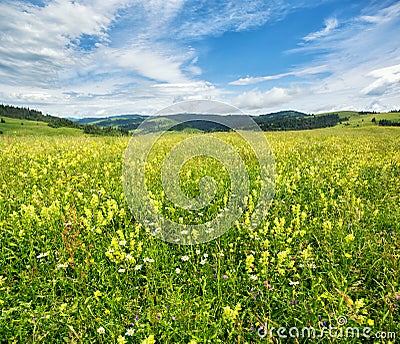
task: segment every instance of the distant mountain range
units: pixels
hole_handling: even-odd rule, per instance
[[[214,132],[234,130],[238,129],[272,131],[301,130],[331,127],[341,124],[345,126],[360,126],[365,121],[376,123],[380,125],[398,125],[398,111],[394,110],[386,114],[379,114],[372,112],[343,111],[317,114],[308,114],[293,110],[289,110],[250,116],[259,127],[254,127],[254,123],[248,121],[248,116],[242,116],[237,114],[231,115],[188,113],[169,115],[148,116],[140,114],[125,114],[106,117],[74,118],[61,118],[49,115],[43,115],[40,111],[27,108],[22,108],[0,104],[0,116],[26,120],[46,122],[52,128],[66,127],[81,129],[85,134],[104,135],[130,135],[136,128],[136,133],[143,133],[157,131]]]
[[[78,119],[69,118],[79,124],[86,125],[95,125],[101,127],[110,127],[119,128],[127,130],[132,130],[137,129],[140,124],[146,119],[150,118],[154,125],[156,127],[161,130],[162,127],[168,127],[175,124],[174,130],[183,130],[218,131],[224,131],[229,129],[218,123],[219,115],[210,115],[192,114],[161,116],[154,117],[138,114],[124,114],[122,115],[118,115],[106,117],[94,117]],[[291,118],[303,118],[310,115],[300,112],[292,110],[286,110],[273,113],[251,116],[257,124],[279,120],[283,120]],[[183,115],[186,121],[191,116],[197,119],[183,124],[179,124]],[[234,119],[237,115],[229,117]],[[169,121],[177,122],[174,124]],[[176,116],[181,117],[179,120]]]
[[[133,130],[137,128],[148,116],[137,114],[125,114],[121,115],[110,116],[105,118],[104,117],[100,118],[94,117],[78,119],[69,118],[79,124],[86,125],[95,125],[101,127],[111,127],[124,129],[129,130]]]

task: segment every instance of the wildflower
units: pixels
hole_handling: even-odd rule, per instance
[[[105,329],[103,327],[99,327],[97,330],[98,334],[104,334],[105,333]]]
[[[142,269],[142,265],[139,264],[135,266],[134,269],[135,270],[137,271]]]
[[[292,305],[296,305],[297,304],[297,300],[291,300],[290,303]]]
[[[223,318],[227,321],[235,322],[239,315],[239,311],[242,309],[240,304],[237,304],[234,309],[231,309],[230,306],[227,306],[223,308]]]
[[[179,273],[180,275],[181,269],[177,267],[175,270],[175,271],[178,275]]]
[[[197,255],[198,255],[202,252],[198,249],[195,251]]]
[[[181,259],[184,263],[185,262],[189,260],[189,256],[182,256]]]
[[[208,258],[209,255],[206,253],[204,253],[203,256],[204,258]]]
[[[207,261],[207,259],[202,259],[200,262],[201,265],[205,265]]]
[[[123,335],[118,335],[120,336],[117,338],[117,343],[120,344],[125,344],[126,342],[125,337],[121,336]]]
[[[145,257],[143,260],[143,262],[148,263],[153,263],[154,261],[154,259],[152,258]]]
[[[256,275],[250,275],[250,279],[253,281],[257,281],[258,280],[258,276]]]
[[[134,259],[132,255],[131,254],[127,254],[125,257],[126,260],[128,261],[132,261]]]
[[[228,276],[227,275],[223,275],[222,277],[224,280],[228,279]]]
[[[150,336],[143,340],[141,344],[155,344],[156,342],[154,338],[154,335],[150,335]]]
[[[68,267],[68,263],[64,263],[66,264],[59,264],[55,267],[58,269],[63,268],[67,268]]]
[[[183,235],[187,235],[189,233],[188,230],[182,230],[181,233]]]
[[[40,259],[48,256],[48,252],[43,252],[45,253],[41,253],[35,258]]]
[[[300,282],[298,281],[290,281],[289,284],[291,286],[299,285]]]
[[[364,300],[362,297],[361,299],[357,299],[355,302],[355,307],[358,309],[360,309],[364,307],[365,305]]]
[[[126,331],[125,335],[128,336],[132,336],[134,334],[135,330],[136,329],[130,328]]]
[[[97,289],[94,293],[94,297],[98,298],[102,296],[102,293],[98,290]]]
[[[372,319],[368,319],[367,322],[368,325],[370,326],[374,326],[374,320]]]
[[[120,240],[119,243],[120,246],[125,246],[127,243],[127,241],[125,240]]]
[[[350,233],[352,234],[347,235],[345,238],[346,243],[350,243],[349,242],[354,240],[355,238],[354,234]]]
[[[173,316],[170,318],[174,321],[177,319],[175,318],[177,317]]]
[[[253,262],[254,264],[255,259],[253,255],[250,255],[246,257],[246,261],[245,263],[247,272],[251,272],[254,268]]]
[[[123,273],[127,270],[123,268],[119,268],[121,269],[118,269],[119,274],[120,273]]]
[[[110,310],[109,309],[105,309],[104,313],[107,315],[110,314]]]
[[[67,303],[64,303],[60,305],[59,309],[62,313],[65,309],[66,311],[66,309],[68,305]]]

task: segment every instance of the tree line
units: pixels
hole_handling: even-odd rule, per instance
[[[381,119],[380,121],[379,119],[378,125],[381,126],[400,126],[400,122],[393,121],[385,119]]]
[[[275,131],[298,130],[316,129],[319,128],[332,127],[343,121],[347,121],[349,118],[340,118],[338,114],[326,114],[328,115],[314,116],[316,115],[309,116],[297,117],[293,117],[278,119],[272,121],[259,123],[260,128],[264,131]]]

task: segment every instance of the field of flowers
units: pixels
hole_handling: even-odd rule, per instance
[[[370,327],[372,336],[381,331],[386,339],[370,338],[368,342],[394,342],[393,333],[400,334],[400,130],[396,128],[337,128],[302,132],[266,133],[275,157],[277,171],[275,196],[263,223],[251,230],[244,219],[217,240],[191,246],[169,244],[150,235],[148,228],[135,222],[126,202],[122,185],[123,154],[129,142],[128,138],[68,137],[0,137],[0,342],[31,343],[43,342],[94,343],[242,343],[304,341],[304,339],[279,338],[276,331],[280,327],[313,327],[318,331],[331,326]],[[328,343],[336,339],[317,333],[313,342]],[[197,163],[199,169],[206,167],[212,175],[215,165]],[[187,187],[197,188],[188,175]],[[361,342],[356,338],[345,338],[345,342]],[[218,136],[230,140],[230,132]]]

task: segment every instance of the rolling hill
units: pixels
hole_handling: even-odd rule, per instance
[[[230,131],[229,127],[246,129],[240,123],[240,116],[236,115],[224,116],[224,120],[228,120],[226,126],[221,123],[221,115],[180,114],[157,116],[152,117],[139,114],[128,114],[99,118],[95,117],[79,119],[69,119],[48,115],[43,115],[40,111],[4,105],[0,105],[0,118],[3,118],[0,124],[0,134],[32,135],[36,134],[51,135],[79,135],[83,133],[87,134],[112,136],[117,135],[126,135],[138,128],[143,121],[147,119],[146,128],[140,128],[140,132],[163,131],[207,132]],[[254,116],[251,117],[263,131],[305,130],[330,127],[367,128],[373,126],[398,126],[400,122],[400,112],[395,111],[384,113],[348,111],[329,112],[312,115],[292,110],[288,110]],[[192,115],[194,120],[188,121]]]

